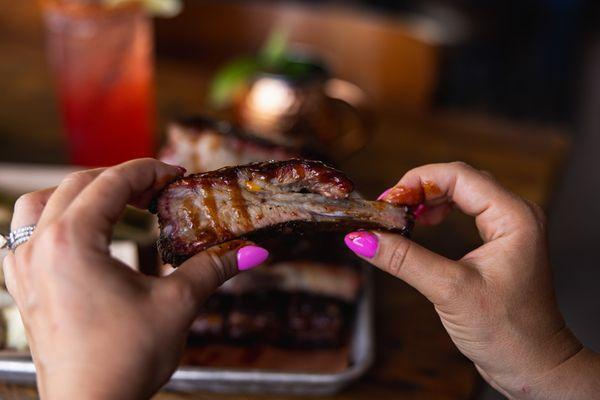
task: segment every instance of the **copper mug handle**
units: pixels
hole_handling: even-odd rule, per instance
[[[356,127],[342,132],[331,140],[327,145],[330,149],[330,153],[338,161],[346,159],[365,147],[371,137],[369,133],[374,127],[374,113],[368,95],[358,86],[350,82],[335,78],[331,78],[325,84],[324,91],[326,96],[331,99],[345,105],[347,111],[356,122]]]

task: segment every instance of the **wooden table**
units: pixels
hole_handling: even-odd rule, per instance
[[[550,201],[555,180],[568,149],[568,142],[562,134],[554,130],[512,123],[487,117],[439,113],[432,117],[416,119],[387,115],[379,115],[380,124],[368,146],[360,153],[343,163],[343,168],[355,179],[360,190],[371,196],[392,184],[409,168],[425,163],[464,160],[495,174],[502,183],[518,193],[545,206]],[[374,367],[363,379],[331,399],[470,399],[475,395],[479,380],[470,362],[460,355],[449,339],[430,304],[414,290],[403,283],[380,272],[375,272],[377,355]],[[32,47],[0,42],[0,54],[10,54],[18,63],[0,63],[0,87],[4,88],[0,101],[0,161],[63,162],[64,156],[55,107],[41,49]],[[161,123],[171,116],[200,110],[207,80],[201,69],[162,59],[159,64],[157,80]],[[451,257],[458,257],[478,244],[479,239],[471,220],[459,215],[452,215],[443,226],[416,230],[415,240],[434,250]],[[155,399],[248,399],[262,396],[227,396],[202,393],[178,394],[165,392],[157,395]],[[0,397],[4,399],[36,398],[35,389],[0,383]]]

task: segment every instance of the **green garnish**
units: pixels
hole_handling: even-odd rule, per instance
[[[215,107],[220,108],[227,106],[231,101],[235,95],[246,83],[248,79],[260,69],[260,63],[254,58],[240,58],[228,64],[218,71],[212,83],[209,94],[209,100]]]
[[[216,73],[209,92],[209,101],[216,108],[224,108],[230,105],[235,97],[249,82],[252,77],[262,71],[285,75],[291,78],[301,78],[308,75],[313,71],[315,66],[311,63],[293,59],[288,51],[288,33],[279,29],[272,33],[259,53],[255,56],[239,58],[227,64]]]

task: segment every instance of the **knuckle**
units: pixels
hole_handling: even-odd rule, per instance
[[[50,252],[50,254],[55,254],[65,256],[71,247],[71,238],[73,237],[75,228],[73,220],[69,218],[62,218],[44,229],[43,233],[37,240],[42,243],[45,252]]]
[[[490,171],[486,170],[480,170],[481,173],[487,177],[491,179],[494,179],[494,176]]]
[[[62,181],[61,185],[86,185],[92,182],[94,178],[88,171],[78,171],[71,173]]]
[[[196,297],[196,292],[194,286],[190,280],[177,279],[173,279],[169,285],[165,285],[164,290],[164,296],[166,296],[168,300],[175,303],[186,304],[192,303]]]
[[[98,179],[102,182],[102,185],[98,185],[97,190],[105,192],[111,190],[115,190],[126,187],[130,184],[126,175],[123,167],[119,165],[119,166],[112,167],[102,172]]]
[[[29,207],[38,203],[39,203],[39,194],[36,192],[30,192],[19,196],[14,205],[15,210]]]
[[[452,167],[453,167],[457,169],[464,170],[468,169],[470,170],[474,168],[469,164],[463,161],[455,161],[448,164]]]
[[[520,220],[521,224],[525,230],[532,230],[536,233],[541,233],[545,232],[546,228],[546,217],[544,212],[541,207],[534,203],[528,200],[524,199],[522,202],[522,207],[519,213]]]
[[[389,271],[394,275],[399,277],[402,273],[402,271],[407,255],[410,250],[411,246],[411,242],[408,240],[396,240],[389,246],[387,250],[384,254],[384,262],[386,262],[389,267]]]
[[[20,208],[29,203],[32,195],[31,193],[27,193],[20,196],[19,196],[15,202],[15,209]]]
[[[221,286],[231,275],[228,266],[221,257],[214,253],[209,251],[207,254],[209,258],[209,264],[213,271],[216,279],[216,285]]]
[[[152,168],[154,165],[161,164],[158,160],[148,157],[143,158],[135,159],[113,167],[113,168],[123,172],[124,169],[135,168]]]
[[[108,181],[111,182],[117,182],[121,180],[122,178],[122,168],[121,165],[109,168],[103,172],[102,173],[101,175],[103,179]]]
[[[160,163],[161,162],[153,158],[149,157],[143,157],[145,158],[140,158],[139,161],[143,163],[154,164]]]
[[[479,172],[483,178],[497,186],[501,186],[501,184],[496,177],[490,171],[486,170],[479,170]]]
[[[54,223],[44,230],[44,233],[50,237],[53,242],[57,242],[61,240],[66,240],[74,232],[75,228],[75,219],[68,217],[62,217]]]

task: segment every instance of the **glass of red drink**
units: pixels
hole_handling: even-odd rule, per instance
[[[84,166],[104,166],[116,164],[130,159],[154,155],[153,33],[152,20],[140,7],[129,5],[109,8],[97,0],[48,0],[43,2],[49,61],[56,80],[62,119],[68,140],[71,163]]]

